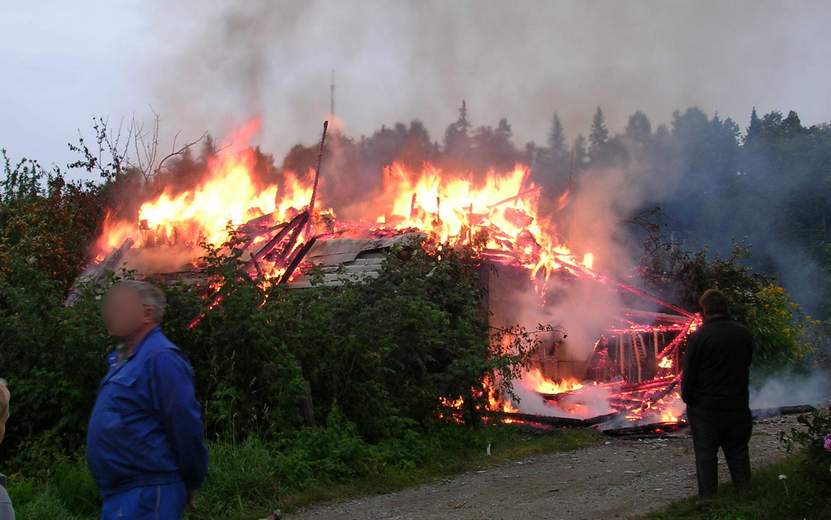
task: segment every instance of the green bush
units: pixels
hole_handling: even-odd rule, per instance
[[[831,433],[831,409],[824,410],[820,409],[798,417],[799,427],[792,428],[787,432],[780,432],[779,437],[788,452],[804,452],[807,456],[809,461],[823,470],[825,478],[831,482],[831,474],[824,470],[831,470],[831,455],[824,450],[824,438]]]
[[[786,290],[769,277],[755,272],[742,262],[749,253],[749,249],[737,246],[731,255],[725,258],[718,256],[711,258],[706,250],[694,253],[666,244],[661,244],[657,247],[653,244],[650,248],[653,252],[644,263],[644,277],[652,289],[660,293],[672,295],[671,299],[690,309],[698,309],[698,298],[708,288],[718,288],[726,294],[731,304],[731,315],[749,327],[754,337],[754,369],[763,372],[811,362],[824,336],[819,322],[806,315],[799,306],[792,301]]]
[[[267,439],[304,425],[301,403],[311,397],[317,424],[338,410],[369,440],[400,435],[411,427],[429,425],[434,419],[439,396],[464,394],[471,403],[483,397],[472,392],[485,374],[508,365],[507,358],[490,350],[486,317],[481,305],[476,262],[469,251],[428,252],[418,246],[390,254],[379,277],[366,283],[290,291],[247,276],[237,255],[221,256],[214,248],[206,253],[205,284],[165,286],[169,302],[164,331],[187,354],[195,370],[197,393],[203,404],[209,437],[241,440],[255,434]],[[13,464],[45,463],[51,453],[72,453],[83,443],[86,422],[105,366],[105,353],[114,346],[100,320],[100,297],[106,287],[87,287],[72,307],[62,306],[63,292],[39,270],[26,262],[9,262],[8,276],[0,280],[0,331],[9,341],[0,352],[0,363],[13,391],[14,420],[10,422],[6,453],[14,453]],[[212,293],[217,279],[223,281],[219,294]],[[189,326],[196,316],[203,316],[197,327]]]
[[[390,253],[379,277],[366,283],[288,292],[278,288],[269,293],[263,312],[270,314],[275,324],[274,334],[298,360],[305,379],[310,382],[317,418],[326,417],[335,404],[358,426],[362,434],[374,438],[396,434],[414,423],[426,424],[433,417],[439,396],[467,395],[472,402],[471,389],[480,384],[483,375],[498,366],[498,356],[490,350],[486,320],[477,283],[477,265],[470,253],[449,251],[442,255],[417,247]]]
[[[0,448],[7,450],[21,444],[29,444],[27,451],[38,450],[37,443],[39,438],[49,438],[49,446],[43,452],[74,451],[82,440],[99,381],[106,368],[104,354],[111,345],[98,315],[98,304],[93,293],[85,294],[74,307],[66,308],[61,304],[62,293],[41,272],[24,262],[13,262],[9,264],[11,275],[5,279],[0,278],[0,335],[3,339],[3,347],[0,351],[0,365],[12,391],[12,407],[14,419],[9,422],[7,439]]]
[[[800,362],[815,351],[816,347],[813,336],[818,333],[820,323],[803,314],[798,305],[792,302],[784,288],[772,283],[763,286],[753,293],[752,298],[747,298],[734,304],[754,334],[754,361],[757,366],[779,368]]]

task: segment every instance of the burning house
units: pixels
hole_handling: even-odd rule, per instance
[[[359,220],[340,220],[318,191],[318,171],[306,179],[286,172],[280,185],[259,186],[252,177],[253,159],[251,148],[237,143],[222,150],[210,163],[199,185],[183,190],[166,189],[140,204],[136,218],[120,219],[108,217],[95,247],[95,258],[75,284],[98,283],[106,271],[126,267],[159,279],[198,280],[203,242],[219,247],[234,233],[248,274],[298,290],[313,285],[312,269],[319,283],[331,285],[373,277],[379,274],[386,251],[398,245],[416,245],[423,242],[472,246],[482,260],[482,276],[492,328],[499,329],[515,324],[551,324],[539,335],[531,366],[514,385],[515,397],[492,395],[489,412],[505,420],[528,420],[558,424],[588,424],[614,420],[614,424],[679,423],[684,410],[678,394],[680,355],[687,337],[700,323],[696,315],[595,270],[592,251],[571,251],[559,237],[555,221],[537,211],[542,190],[532,181],[528,167],[518,165],[508,172],[491,172],[482,181],[427,165],[417,172],[395,163],[384,169],[381,188],[363,208]],[[559,210],[568,205],[568,191],[557,200]],[[78,294],[72,291],[66,302],[71,303]],[[448,402],[458,402],[458,396],[447,396]]]

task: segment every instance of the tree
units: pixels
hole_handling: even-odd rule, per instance
[[[502,117],[499,121],[496,131],[497,137],[506,141],[510,141],[512,137],[512,129],[506,118]]]
[[[646,143],[651,138],[651,124],[648,118],[644,112],[639,110],[630,116],[625,129],[625,135],[636,142]]]
[[[801,124],[800,118],[795,111],[789,111],[788,115],[782,122],[782,128],[783,132],[786,137],[792,137],[796,136],[800,134],[805,130]]]
[[[600,107],[598,106],[593,119],[589,139],[589,155],[593,161],[600,159],[602,155],[605,146],[609,140],[609,132],[605,123],[605,117]]]
[[[756,109],[754,105],[751,113],[749,126],[748,126],[746,135],[744,139],[744,144],[747,145],[751,143],[755,140],[759,138],[761,133],[761,122],[757,115]]]
[[[520,157],[518,152],[514,146],[512,140],[512,129],[506,117],[502,117],[499,121],[496,129],[493,133],[491,145],[487,167],[496,167],[500,169],[507,169],[513,167]]]
[[[444,151],[448,160],[448,165],[452,168],[457,168],[464,167],[465,160],[470,156],[471,147],[472,146],[470,132],[471,125],[467,113],[466,103],[463,99],[459,112],[459,115],[456,121],[448,126],[445,132],[444,147]]]
[[[582,134],[578,134],[574,142],[572,149],[572,157],[575,173],[580,170],[588,163],[589,159],[586,147],[586,139]]]
[[[468,158],[466,166],[477,172],[482,173],[494,168],[499,171],[510,169],[520,159],[520,155],[511,141],[512,129],[506,118],[501,118],[496,129],[486,125],[478,128],[473,132],[471,156]]]
[[[562,124],[557,113],[554,113],[552,120],[552,125],[548,133],[547,142],[550,154],[556,160],[563,157],[567,154],[566,140]]]
[[[552,116],[552,124],[547,136],[547,147],[538,150],[538,155],[534,169],[537,179],[548,193],[558,194],[564,189],[564,185],[569,175],[569,164],[568,149],[562,124],[557,113]]]
[[[402,163],[413,169],[420,168],[424,162],[430,162],[434,160],[436,152],[427,130],[422,122],[418,120],[413,120],[410,123],[403,146],[403,149],[398,152],[397,160]]]
[[[459,109],[459,115],[456,121],[450,124],[447,128],[445,134],[445,150],[449,151],[462,145],[468,144],[469,137],[469,133],[471,125],[468,119],[465,99],[462,103]]]

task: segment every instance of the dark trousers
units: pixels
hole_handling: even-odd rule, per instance
[[[686,411],[692,434],[696,463],[699,497],[710,497],[716,494],[718,486],[717,454],[720,447],[723,451],[733,482],[739,490],[749,487],[751,473],[748,446],[752,431],[752,418],[749,410],[737,411],[718,411],[689,406]]]

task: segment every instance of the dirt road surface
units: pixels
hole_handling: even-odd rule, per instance
[[[672,438],[635,440],[611,438],[600,444],[574,451],[537,456],[482,470],[465,473],[447,479],[392,493],[319,506],[287,516],[292,520],[348,519],[353,520],[506,520],[630,518],[655,510],[672,501],[694,495],[697,491],[691,439],[684,431]],[[769,419],[756,423],[751,443],[751,460],[754,468],[773,462],[784,455],[777,438],[778,432],[797,424],[794,416]],[[722,453],[719,457],[722,481],[729,479]]]

